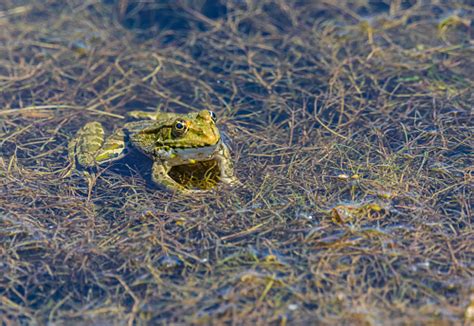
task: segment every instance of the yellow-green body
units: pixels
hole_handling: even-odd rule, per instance
[[[131,117],[141,120],[124,124],[122,128],[117,129],[110,137],[104,138],[104,131],[102,125],[98,122],[91,122],[87,124],[78,131],[76,136],[69,144],[69,157],[74,166],[76,162],[83,167],[89,168],[122,158],[131,147],[137,149],[153,160],[152,179],[155,183],[163,185],[172,191],[191,192],[195,191],[184,187],[169,176],[169,172],[173,166],[193,164],[202,161],[215,160],[218,166],[221,181],[228,184],[235,184],[239,182],[234,175],[233,166],[228,148],[223,142],[216,124],[215,114],[211,111],[203,110],[195,113],[181,114],[157,112],[153,113],[140,111],[130,112]]]

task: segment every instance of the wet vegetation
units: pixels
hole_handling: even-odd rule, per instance
[[[108,1],[4,0],[0,6],[0,325],[57,323],[140,325],[148,322],[298,324],[305,322],[360,324],[468,323],[474,319],[474,243],[472,201],[473,90],[474,86],[474,8],[471,1],[287,1],[279,0],[179,1],[174,4],[132,0]],[[221,186],[193,197],[165,192],[150,182],[150,162],[139,155],[101,168],[87,180],[80,172],[67,173],[67,143],[85,122],[98,120],[110,130],[124,123],[127,111],[149,107],[172,112],[186,112],[207,108],[217,112],[220,125],[230,139],[237,176],[245,186],[237,188]]]

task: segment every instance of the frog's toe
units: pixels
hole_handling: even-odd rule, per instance
[[[221,177],[221,182],[235,187],[239,187],[243,185],[236,177],[232,176],[233,177]]]
[[[208,191],[200,189],[184,189],[186,190],[181,190],[180,193],[186,195],[190,195],[203,194],[208,192]]]

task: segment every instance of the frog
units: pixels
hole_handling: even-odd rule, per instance
[[[214,160],[218,169],[220,182],[234,186],[240,184],[234,173],[234,169],[229,148],[224,142],[217,126],[217,116],[213,111],[205,110],[185,114],[157,111],[153,112],[143,111],[132,111],[128,115],[137,121],[124,123],[121,127],[115,129],[111,135],[106,138],[103,125],[97,121],[91,121],[78,130],[74,138],[68,143],[68,155],[72,169],[76,169],[78,164],[83,169],[91,169],[123,158],[134,148],[153,161],[151,175],[152,182],[172,192],[188,193],[202,192],[202,189],[191,189],[174,180],[169,173],[174,166],[185,166],[190,168],[198,162]]]

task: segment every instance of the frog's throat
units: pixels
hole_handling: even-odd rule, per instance
[[[221,139],[216,144],[208,146],[199,147],[177,148],[160,148],[155,152],[155,156],[160,159],[178,164],[184,164],[190,162],[201,161],[211,159],[218,150],[221,144]]]
[[[176,140],[172,139],[162,141],[158,141],[155,145],[166,149],[170,148],[182,150],[193,149],[199,149],[201,148],[210,147],[218,145],[221,141],[221,137],[219,136],[218,135],[217,139],[214,144],[205,144],[205,143],[189,145],[183,145],[176,142]]]

